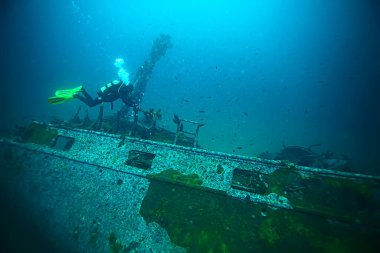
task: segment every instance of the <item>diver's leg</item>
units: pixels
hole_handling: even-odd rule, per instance
[[[83,96],[79,94],[75,94],[74,97],[80,100],[86,104],[87,106],[92,107],[93,107],[101,103],[103,103],[102,102],[101,98],[97,97],[93,99],[87,92],[83,92],[83,94],[86,96]]]
[[[83,87],[81,91],[85,98],[87,98],[87,99],[92,101],[93,99],[89,94]]]
[[[75,98],[79,99],[81,101],[87,105],[90,106],[92,99],[90,100],[83,96],[79,94],[75,94],[74,97]]]

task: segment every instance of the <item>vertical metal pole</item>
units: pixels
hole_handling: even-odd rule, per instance
[[[136,132],[138,123],[138,112],[139,110],[137,105],[135,105],[133,106],[133,110],[134,116],[133,114],[134,119],[132,127],[130,132],[130,136],[134,137],[136,136]]]
[[[99,108],[99,111],[97,123],[95,125],[95,130],[100,130],[102,127],[103,119],[104,107],[102,104]]]
[[[177,123],[177,128],[174,142],[175,146],[177,143],[180,130],[181,121],[180,119]]]

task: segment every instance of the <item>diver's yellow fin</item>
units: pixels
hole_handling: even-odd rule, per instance
[[[73,96],[82,90],[83,88],[82,86],[78,86],[78,87],[72,89],[62,90],[58,90],[55,92],[55,96],[58,97],[71,97]]]
[[[55,92],[55,96],[53,97],[48,98],[48,103],[51,104],[60,104],[68,101],[74,98],[74,95],[81,91],[83,88],[82,86],[78,86],[78,87],[72,89],[62,90],[58,90]]]

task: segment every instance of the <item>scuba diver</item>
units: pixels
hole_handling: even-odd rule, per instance
[[[84,102],[87,106],[92,107],[96,106],[104,102],[108,102],[111,103],[111,109],[113,109],[113,102],[120,98],[126,106],[131,107],[136,106],[137,101],[135,102],[131,95],[133,89],[133,85],[129,83],[127,84],[121,80],[115,80],[100,88],[97,92],[97,96],[94,98],[85,90],[83,86],[80,86],[73,89],[64,90],[60,90],[56,92],[54,97],[47,98],[50,104],[60,104],[70,100],[76,98]]]
[[[153,45],[151,49],[150,56],[137,71],[133,82],[130,82],[129,77],[129,73],[123,68],[124,60],[120,58],[116,59],[114,64],[117,69],[118,67],[118,75],[120,79],[111,82],[100,88],[97,92],[98,97],[92,98],[86,90],[81,86],[72,89],[64,90],[59,90],[55,92],[55,96],[48,98],[48,103],[53,104],[60,104],[73,99],[76,98],[80,100],[90,107],[93,107],[104,102],[110,102],[112,109],[114,100],[121,99],[127,107],[133,107],[134,111],[136,112],[144,94],[147,84],[151,76],[154,67],[157,61],[165,55],[167,50],[172,47],[171,39],[169,35],[164,34],[160,34],[160,36],[154,40]]]
[[[90,107],[93,107],[103,102],[111,102],[111,110],[113,107],[113,102],[119,98],[123,101],[125,105],[132,107],[135,103],[133,101],[132,97],[130,96],[133,89],[133,84],[127,84],[120,80],[115,80],[100,88],[97,92],[98,96],[93,99],[87,92],[83,87],[80,93],[77,93],[73,96],[86,104]],[[81,93],[83,94],[82,97]]]

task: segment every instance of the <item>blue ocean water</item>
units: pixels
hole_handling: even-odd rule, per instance
[[[142,0],[126,1],[117,0],[101,1],[16,0],[2,1],[0,21],[1,33],[1,131],[5,132],[17,123],[26,122],[32,119],[48,121],[55,117],[66,119],[75,112],[81,102],[77,101],[54,106],[47,104],[47,98],[53,95],[55,90],[83,85],[94,94],[96,89],[117,77],[117,70],[112,63],[120,56],[126,60],[125,66],[132,76],[148,56],[153,40],[161,33],[170,34],[173,46],[155,67],[141,106],[145,108],[160,108],[163,112],[162,126],[174,129],[172,118],[174,113],[191,120],[203,121],[206,125],[200,131],[200,144],[207,149],[255,157],[264,151],[277,152],[285,145],[309,146],[318,143],[317,152],[331,151],[337,154],[343,154],[353,162],[358,171],[379,174],[377,170],[380,138],[379,90],[380,78],[380,8],[376,0],[296,1],[265,0],[244,1],[203,1],[199,0],[169,1]],[[89,110],[95,118],[98,109],[93,108]]]

